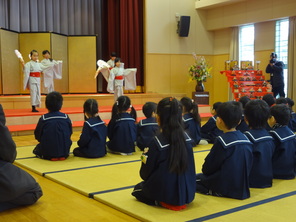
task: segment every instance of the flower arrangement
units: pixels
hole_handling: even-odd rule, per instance
[[[189,81],[201,81],[205,82],[208,77],[211,77],[211,73],[212,67],[209,65],[204,57],[205,56],[198,56],[194,53],[193,52],[193,56],[195,60],[195,64],[190,66],[189,70]]]

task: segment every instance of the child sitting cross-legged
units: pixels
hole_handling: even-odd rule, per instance
[[[236,128],[240,121],[242,116],[242,109],[240,104],[234,101],[222,103],[217,111],[217,119],[216,123],[218,128],[225,133],[220,136],[218,136],[211,150],[205,159],[205,161],[202,167],[202,174],[197,174],[196,183],[196,191],[200,193],[217,196],[223,196],[238,199],[245,199],[250,197],[249,184],[249,175],[251,170],[253,157],[252,152],[252,144],[244,134],[236,130]]]

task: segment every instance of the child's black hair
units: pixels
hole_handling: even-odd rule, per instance
[[[121,113],[126,112],[130,107],[131,109],[130,115],[135,119],[136,122],[137,118],[137,114],[136,111],[132,105],[131,107],[131,101],[129,97],[125,96],[120,96],[114,104],[112,108],[112,119],[118,119],[119,117],[119,113]]]
[[[152,117],[153,112],[156,113],[157,105],[156,103],[152,102],[147,102],[143,105],[142,110],[146,118],[148,118]]]
[[[87,113],[89,117],[95,117],[98,112],[99,112],[98,105],[97,101],[94,99],[87,99],[84,104],[83,107],[84,113]]]
[[[42,53],[42,55],[44,55],[48,53],[50,56],[50,54],[49,50],[44,50]]]
[[[270,115],[274,117],[277,123],[281,125],[288,125],[289,121],[290,121],[291,111],[289,107],[287,105],[283,104],[279,104],[272,106],[270,109]]]
[[[182,115],[182,106],[176,98],[168,97],[163,99],[158,103],[157,110],[158,119],[161,130],[162,133],[167,140],[170,145],[169,164],[169,168],[170,172],[174,173],[179,174],[183,173],[187,168],[187,152],[185,138],[185,134],[183,126]]]
[[[249,101],[245,107],[244,112],[245,118],[247,119],[249,127],[252,129],[262,129],[266,127],[267,121],[269,117],[269,116],[270,109],[267,103],[263,100],[255,99],[257,100],[253,100]]]
[[[110,57],[117,57],[116,52],[111,52]]]
[[[240,122],[242,117],[242,107],[241,103],[234,101],[228,101],[230,102],[225,102],[220,105],[217,111],[217,116],[221,118],[228,130],[236,127]]]
[[[269,107],[273,106],[275,104],[275,100],[272,94],[265,94],[262,99],[263,100],[269,105]]]
[[[239,100],[239,101],[242,105],[243,109],[244,109],[246,105],[251,99],[247,96],[242,96]]]
[[[116,57],[114,61],[114,68],[116,65],[116,63],[121,61],[121,58],[117,57]]]
[[[217,110],[222,103],[223,102],[215,102],[213,105],[212,109],[216,111],[217,111]]]
[[[286,100],[290,108],[291,108],[291,110],[294,105],[294,101],[290,98],[287,97]]]
[[[286,98],[282,97],[280,97],[275,100],[275,104],[286,104],[287,106],[287,102]]]
[[[50,112],[54,112],[59,111],[62,107],[63,102],[63,98],[61,94],[62,93],[60,93],[56,91],[52,91],[54,92],[50,92],[46,97],[45,103],[46,107],[49,111]]]
[[[201,119],[198,111],[198,105],[191,99],[187,97],[184,97],[180,100],[182,105],[183,105],[184,111],[188,113],[192,113],[193,117],[194,120],[200,124],[201,123]]]
[[[33,53],[38,53],[38,51],[33,49],[30,53],[31,58],[33,55]]]

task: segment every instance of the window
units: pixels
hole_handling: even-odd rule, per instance
[[[239,62],[242,61],[252,61],[254,66],[254,33],[254,25],[252,24],[253,25],[249,25],[241,26],[239,29]]]
[[[287,77],[288,69],[287,71],[288,65],[287,67],[288,61],[288,46],[289,26],[289,20],[287,19],[282,20],[276,21],[276,25],[275,42],[275,52],[277,53],[278,59],[278,60],[282,61],[285,65],[284,72],[284,77],[285,89],[284,89],[286,96],[287,94]]]

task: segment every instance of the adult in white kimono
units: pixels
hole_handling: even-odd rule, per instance
[[[99,73],[102,73],[105,79],[108,83],[107,87],[107,91],[111,93],[114,93],[114,101],[116,101],[119,96],[123,95],[123,85],[125,90],[135,90],[136,88],[136,73],[137,69],[135,68],[124,69],[124,63],[121,63],[120,58],[116,58],[115,61],[115,66],[110,72],[110,67],[107,63],[102,60],[98,60],[97,62],[98,68],[95,74],[95,79]]]
[[[41,63],[44,67],[43,74],[44,82],[44,86],[46,90],[46,93],[50,93],[50,92],[54,91],[54,79],[61,79],[62,77],[62,61],[56,61],[50,58],[50,53],[48,50],[44,50],[42,53],[44,58],[41,62]]]
[[[25,64],[23,60],[21,60],[24,69],[23,70],[24,74],[23,83],[24,90],[29,88],[30,92],[32,109],[32,112],[38,112],[38,110],[36,110],[36,107],[40,107],[41,105],[40,81],[41,73],[45,68],[42,64],[38,62],[38,53],[35,49],[30,52],[30,56],[31,60]]]

